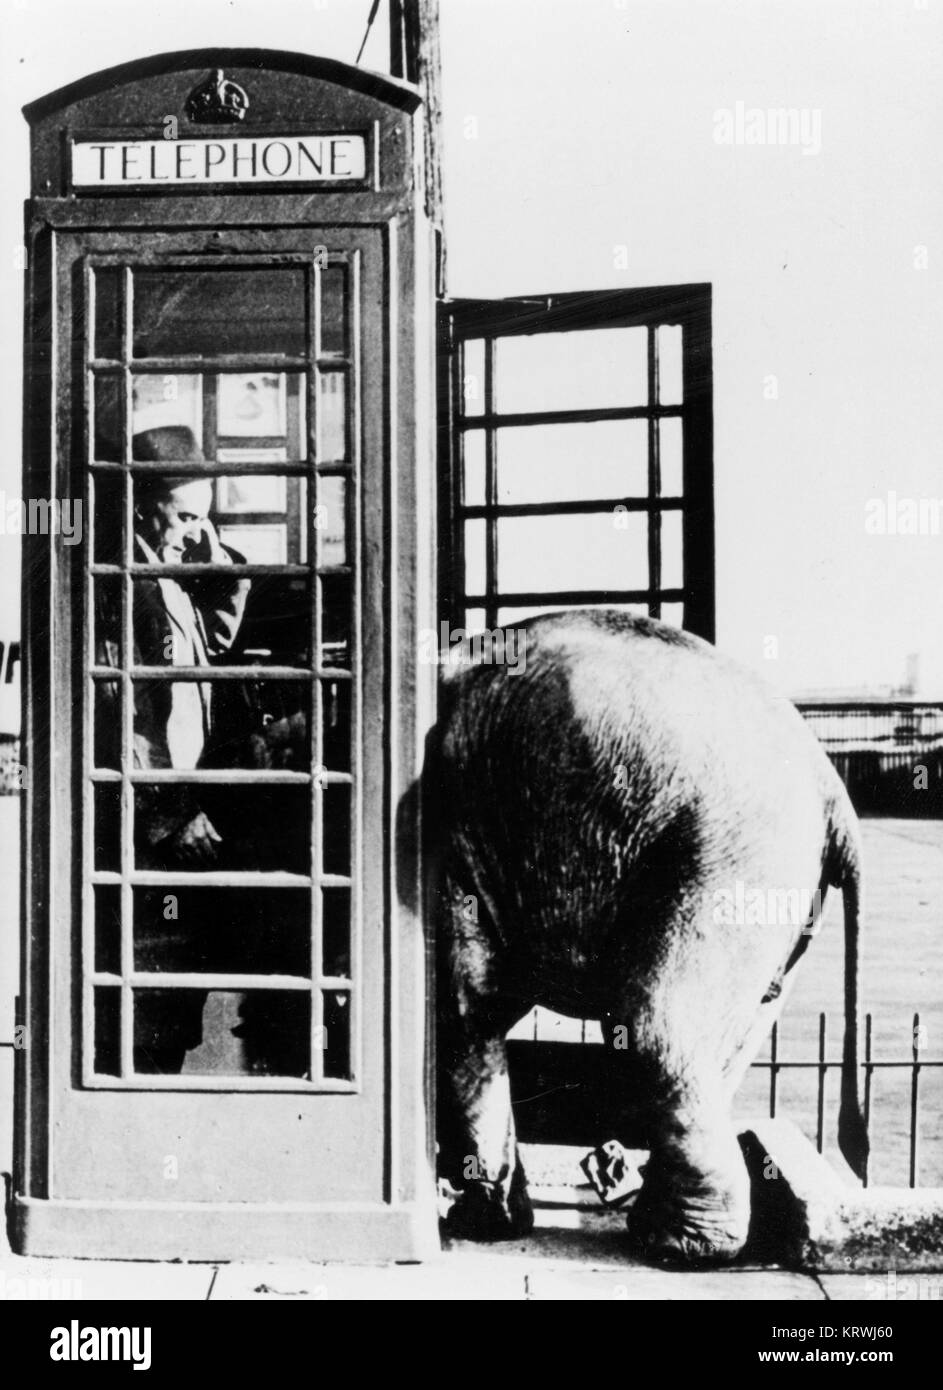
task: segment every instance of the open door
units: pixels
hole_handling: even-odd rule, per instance
[[[711,289],[704,284],[446,303],[440,311],[441,611],[445,622],[474,632],[563,607],[614,605],[662,619],[710,640],[714,639],[714,556],[712,478]]]

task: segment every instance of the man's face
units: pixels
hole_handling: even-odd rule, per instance
[[[162,497],[148,501],[140,510],[139,533],[164,564],[176,564],[181,562],[187,549],[201,541],[212,498],[211,483],[201,480],[180,484],[168,490]]]

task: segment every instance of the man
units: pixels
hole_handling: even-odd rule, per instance
[[[223,576],[184,578],[159,575],[160,566],[198,562],[228,565],[243,558],[221,544],[208,515],[212,499],[212,483],[192,474],[155,473],[135,476],[133,560],[154,567],[155,576],[134,580],[132,661],[135,666],[205,667],[232,648],[243,620],[250,580]],[[189,680],[134,681],[133,764],[136,769],[193,769],[200,765],[213,731],[213,683]],[[135,787],[135,864],[138,869],[210,868],[218,858],[222,839],[200,802],[198,786],[161,783]],[[199,1044],[205,991],[179,990],[137,996],[135,1004],[135,1066],[138,1071],[180,1072],[187,1049]],[[140,968],[198,969],[198,944],[191,921],[163,922],[151,906],[147,921],[135,924],[135,956]],[[206,463],[192,431],[183,425],[150,429],[133,436],[133,459],[163,463]],[[120,666],[120,614],[99,608],[99,664]],[[121,727],[116,686],[103,689],[98,715],[103,742],[112,744],[113,766],[120,766],[115,742]]]

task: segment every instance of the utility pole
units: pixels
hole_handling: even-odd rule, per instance
[[[439,0],[390,0],[391,74],[417,85],[422,93],[424,109],[426,211],[435,226],[439,243],[439,272],[440,290],[444,292],[444,249],[442,244],[443,204],[441,162],[441,66],[439,36]]]

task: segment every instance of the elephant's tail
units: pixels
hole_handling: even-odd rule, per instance
[[[867,1175],[869,1140],[859,1098],[858,1079],[858,1013],[859,941],[862,900],[861,857],[857,821],[844,787],[836,816],[831,845],[830,883],[842,889],[844,920],[845,957],[845,1023],[838,1135],[839,1148],[855,1174],[864,1182]]]

